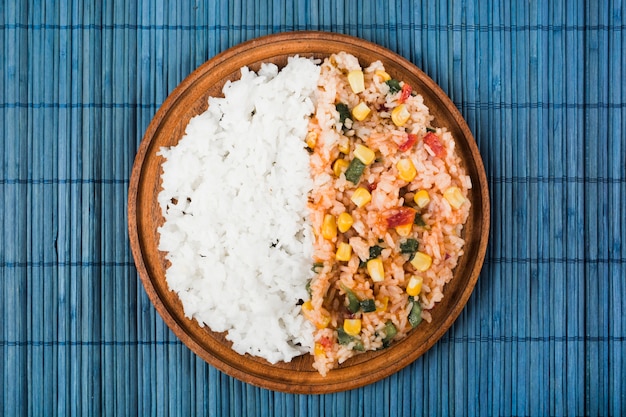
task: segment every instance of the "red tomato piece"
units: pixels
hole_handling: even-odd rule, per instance
[[[387,223],[387,228],[393,228],[413,223],[415,218],[416,210],[410,207],[403,206],[388,210],[385,214],[385,218]]]
[[[332,347],[332,342],[330,338],[326,336],[322,336],[319,341],[319,344],[323,346],[326,349]]]
[[[405,152],[412,148],[417,141],[417,135],[413,134],[408,134],[408,137],[406,141],[399,145],[399,150],[403,152]]]
[[[428,132],[423,139],[424,143],[430,148],[437,157],[442,157],[446,155],[446,151],[441,142],[438,136],[432,132]]]
[[[399,103],[403,103],[410,97],[412,92],[412,88],[409,84],[405,83],[404,83],[402,87],[400,96],[398,100]]]

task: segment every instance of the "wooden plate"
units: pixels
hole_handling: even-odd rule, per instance
[[[377,381],[405,367],[433,346],[457,318],[471,294],[483,264],[489,232],[489,199],[486,177],[480,154],[470,131],[456,107],[435,82],[404,58],[378,45],[345,35],[317,32],[296,32],[266,36],[243,43],[216,56],[191,73],[167,98],[148,127],[135,159],[129,190],[128,213],[130,243],[137,268],[146,291],[155,307],[171,330],[194,352],[216,368],[243,381],[265,388],[294,393],[327,393],[355,388]],[[257,70],[262,62],[272,62],[283,67],[290,55],[323,58],[342,50],[356,56],[365,65],[380,59],[392,77],[407,81],[423,98],[435,117],[434,126],[447,126],[457,140],[457,149],[474,184],[470,194],[472,207],[464,232],[466,243],[465,252],[454,272],[454,279],[444,288],[445,297],[432,312],[433,323],[422,323],[403,340],[384,350],[357,355],[323,377],[312,368],[312,359],[307,355],[296,358],[289,363],[272,364],[252,356],[241,356],[231,349],[223,334],[213,332],[184,317],[182,306],[176,294],[168,290],[165,278],[166,261],[163,253],[157,250],[159,237],[157,229],[163,222],[157,196],[161,188],[161,165],[164,159],[156,154],[160,147],[174,145],[179,141],[190,118],[206,110],[208,96],[220,96],[224,82],[238,79],[242,65]]]

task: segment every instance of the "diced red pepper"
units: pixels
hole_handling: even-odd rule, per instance
[[[416,210],[410,207],[403,206],[388,210],[385,214],[385,218],[387,223],[387,228],[393,228],[413,223],[415,218]]]
[[[405,152],[412,148],[417,141],[418,137],[414,134],[408,134],[408,137],[406,141],[399,145],[399,150],[403,152]]]
[[[326,349],[332,347],[332,340],[327,336],[322,336],[319,341],[319,344],[323,346]]]
[[[446,151],[441,142],[439,138],[436,134],[432,132],[428,132],[423,139],[424,143],[430,148],[437,157],[442,157],[446,155]]]
[[[399,103],[403,103],[410,97],[412,92],[412,88],[410,84],[404,83],[402,87],[400,96],[398,100]]]
[[[376,189],[377,187],[377,182],[372,182],[374,183],[367,183],[367,188],[370,193]]]

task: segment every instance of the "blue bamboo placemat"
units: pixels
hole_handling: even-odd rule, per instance
[[[102,2],[11,0],[0,5],[0,132],[0,377],[0,415],[275,415],[279,416],[542,415],[619,415],[626,412],[626,209],[626,4],[621,1],[387,1],[311,0],[263,2],[259,0],[212,2],[106,0]],[[485,265],[473,296],[454,326],[429,352],[401,372],[368,387],[331,395],[313,396],[283,394],[246,385],[215,370],[191,353],[165,326],[150,303],[138,279],[129,248],[126,226],[127,189],[134,156],[147,124],[170,91],[195,68],[219,52],[248,39],[275,32],[307,29],[348,33],[377,43],[405,56],[439,83],[461,110],[477,140],[487,170],[492,200],[492,233]]]

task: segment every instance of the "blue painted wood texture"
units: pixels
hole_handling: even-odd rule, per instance
[[[626,3],[619,1],[443,1],[257,0],[213,2],[104,0],[100,2],[7,0],[0,7],[0,311],[0,415],[177,415],[375,416],[452,415],[619,415],[626,412],[626,167]],[[197,358],[165,326],[144,293],[133,264],[126,229],[126,201],[132,162],[146,126],[169,92],[196,67],[226,48],[267,33],[306,29],[348,33],[377,43],[405,56],[439,83],[462,112],[475,136],[485,163],[492,199],[492,232],[484,269],[471,299],[453,327],[430,351],[407,368],[378,383],[353,391],[321,396],[289,395],[252,387],[224,375]]]

